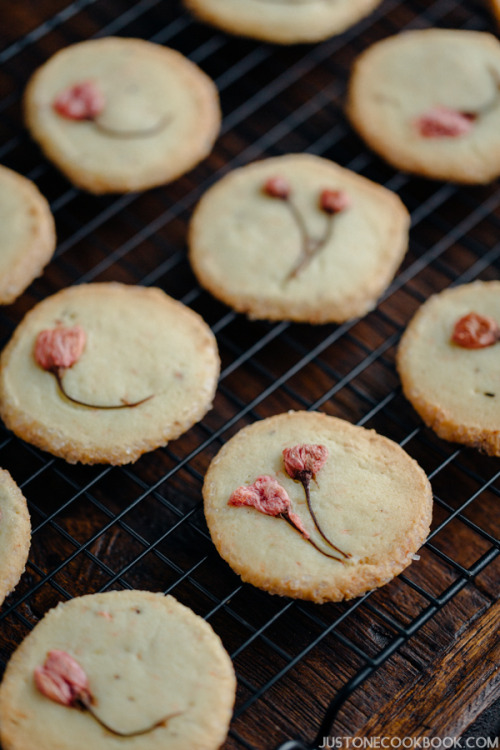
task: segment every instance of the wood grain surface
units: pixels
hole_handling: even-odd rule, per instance
[[[400,737],[433,737],[437,738],[460,737],[477,715],[478,709],[488,706],[500,696],[500,640],[498,636],[499,610],[497,605],[489,608],[473,622],[457,640],[450,643],[449,647],[440,649],[437,658],[410,684],[397,693],[386,703],[382,712],[372,717],[365,725],[360,736],[373,737],[381,736]]]

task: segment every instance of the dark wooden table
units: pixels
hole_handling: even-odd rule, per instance
[[[460,735],[500,695],[498,623],[499,461],[436,439],[402,397],[394,366],[394,349],[410,316],[429,295],[459,281],[499,278],[499,185],[469,188],[430,182],[395,172],[366,150],[347,124],[342,106],[349,69],[358,52],[376,40],[406,28],[441,26],[495,31],[484,3],[449,0],[385,0],[375,14],[344,35],[317,45],[283,48],[232,38],[193,21],[175,0],[37,0],[3,0],[0,7],[0,150],[2,163],[34,179],[52,204],[59,240],[56,256],[45,272],[15,304],[0,310],[0,338],[4,344],[25,312],[42,298],[73,282],[113,280],[157,285],[199,311],[216,332],[222,359],[222,377],[213,412],[181,439],[123,468],[70,466],[28,446],[0,427],[0,465],[10,470],[28,498],[34,532],[27,573],[0,612],[1,665],[48,608],[69,597],[112,588],[133,587],[169,592],[209,620],[233,657],[239,681],[236,711],[226,749],[272,749],[293,737],[313,742],[332,697],[346,698],[329,737],[441,738]],[[373,428],[399,442],[429,472],[435,495],[433,532],[418,561],[391,584],[355,602],[319,606],[272,597],[240,582],[215,553],[208,536],[200,503],[201,480],[211,458],[226,439],[245,424],[286,409],[317,409]],[[197,286],[186,259],[185,238],[190,212],[203,191],[227,170],[260,157],[304,150],[326,156],[397,191],[413,214],[410,249],[395,280],[375,311],[362,320],[341,326],[311,326],[251,322],[225,308]],[[137,36],[175,47],[197,62],[219,85],[224,115],[223,131],[210,158],[174,184],[141,195],[95,198],[75,189],[43,158],[22,127],[20,96],[28,76],[57,49],[97,34]]]

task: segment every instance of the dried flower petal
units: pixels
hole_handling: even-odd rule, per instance
[[[475,116],[471,114],[462,112],[443,106],[437,106],[427,112],[416,120],[416,126],[421,136],[426,138],[447,137],[459,137],[468,134],[472,129],[474,124]]]
[[[301,519],[296,513],[290,512],[289,511],[288,518],[291,523],[302,535],[306,540],[310,541],[310,536],[305,528]],[[322,552],[321,550],[318,551]]]
[[[319,208],[329,214],[339,213],[348,209],[352,203],[350,196],[345,191],[325,189],[320,193]]]
[[[291,186],[287,179],[281,176],[275,176],[268,179],[265,184],[263,190],[268,196],[277,198],[283,200],[287,200],[291,191]]]
[[[86,341],[86,335],[84,329],[77,325],[72,327],[66,327],[60,326],[56,328],[43,330],[38,335],[35,344],[34,354],[36,362],[45,370],[50,371],[54,371],[60,368],[68,368],[77,362],[83,352]]]
[[[292,479],[301,481],[306,474],[311,478],[315,478],[316,475],[324,465],[328,457],[328,450],[325,446],[317,445],[302,444],[289,448],[284,448],[283,453],[284,463],[286,472]]]
[[[94,81],[89,80],[81,82],[69,87],[57,95],[53,103],[54,110],[60,115],[68,119],[75,120],[92,120],[102,112],[105,106],[105,99],[104,95],[98,86]]]
[[[455,325],[451,340],[458,345],[464,348],[475,349],[488,347],[496,343],[500,338],[500,328],[495,320],[490,317],[480,315],[474,312],[472,312],[457,321]]]
[[[308,540],[309,536],[299,516],[291,511],[291,501],[285,489],[272,477],[264,475],[258,477],[252,485],[239,487],[231,495],[228,504],[236,507],[247,506],[253,507],[263,514],[275,517],[281,517],[286,520]]]
[[[168,720],[183,713],[179,711],[166,715],[156,722],[138,730],[130,732],[124,732],[111,726],[98,715],[93,707],[94,700],[90,691],[87,676],[76,660],[64,651],[58,650],[53,650],[48,653],[44,666],[35,668],[34,675],[34,681],[38,690],[48,698],[67,707],[77,707],[88,712],[100,725],[113,734],[120,737],[133,737],[146,734],[161,726],[165,726]]]
[[[250,506],[267,515],[276,516],[289,512],[291,505],[290,499],[285,489],[281,486],[277,480],[269,476],[264,475],[258,477],[252,485],[239,487],[232,494],[229,500],[229,504],[233,506]]]
[[[113,620],[113,615],[110,613],[106,611],[102,610],[97,612],[97,615],[105,619],[109,620]]]
[[[322,445],[301,444],[293,447],[283,449],[283,455],[285,470],[292,479],[301,483],[304,489],[307,505],[314,524],[319,534],[328,545],[346,559],[351,558],[350,554],[343,551],[331,541],[322,528],[312,506],[310,492],[310,483],[328,460],[328,449]],[[313,542],[309,540],[322,554],[342,562],[340,558],[328,554]]]
[[[73,706],[80,700],[88,700],[90,696],[87,676],[75,659],[65,652],[60,650],[52,650],[48,654],[44,665],[35,669],[34,674],[35,685],[40,692],[51,700],[66,706]]]

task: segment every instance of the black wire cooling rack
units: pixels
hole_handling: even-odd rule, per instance
[[[38,3],[8,1],[0,11],[0,160],[35,181],[52,205],[59,237],[56,256],[45,272],[15,304],[0,310],[0,339],[3,345],[25,312],[42,298],[72,283],[112,280],[158,286],[201,313],[217,336],[223,368],[213,411],[181,439],[140,459],[136,464],[120,468],[72,466],[38,451],[0,428],[0,464],[12,473],[28,499],[33,525],[32,549],[26,573],[0,612],[0,659],[3,668],[12,651],[50,606],[73,596],[116,588],[143,588],[171,593],[207,619],[220,634],[233,659],[238,677],[238,696],[226,749],[316,748],[327,735],[362,735],[370,713],[378,713],[421,673],[433,669],[437,642],[449,649],[463,631],[472,632],[481,614],[492,609],[498,594],[498,506],[500,466],[498,460],[440,441],[425,427],[402,396],[394,366],[394,350],[407,321],[428,295],[458,282],[498,278],[500,251],[499,185],[470,188],[422,180],[394,171],[365,149],[344,118],[342,104],[350,65],[367,44],[404,29],[433,26],[493,30],[493,21],[483,3],[448,0],[385,0],[374,14],[343,35],[313,46],[276,47],[231,37],[195,22],[178,2],[154,0],[43,0]],[[400,443],[427,471],[435,491],[435,515],[431,534],[417,562],[386,587],[351,602],[319,606],[270,596],[242,583],[217,556],[207,533],[201,503],[201,483],[209,461],[223,442],[247,423],[290,409],[317,409],[375,429]],[[185,237],[190,213],[205,189],[228,170],[261,157],[304,151],[328,157],[397,191],[412,213],[411,247],[397,276],[375,311],[360,321],[319,327],[282,323],[249,322],[213,299],[196,284],[186,259]],[[224,115],[223,130],[210,158],[173,184],[139,195],[94,198],[73,188],[42,156],[22,127],[20,97],[29,74],[57,49],[86,38],[111,34],[144,38],[176,48],[198,64],[218,83]],[[491,692],[456,724],[463,729],[492,698]]]

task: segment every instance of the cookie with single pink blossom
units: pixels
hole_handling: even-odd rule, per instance
[[[16,650],[7,667],[0,690],[0,739],[3,750],[53,750],[58,747],[79,750],[112,750],[118,746],[149,750],[217,750],[225,740],[231,718],[236,686],[232,663],[219,638],[207,622],[172,597],[143,591],[114,591],[71,599],[50,610]]]
[[[32,181],[4,166],[0,166],[0,304],[12,303],[42,271],[53,255],[56,245],[55,223],[48,202]]]
[[[349,89],[347,112],[354,127],[371,148],[396,168],[434,179],[474,184],[488,183],[500,176],[500,42],[491,34],[469,30],[427,29],[405,32],[379,41],[361,54],[353,68]]]
[[[170,182],[191,169],[210,153],[220,128],[221,117],[217,89],[213,82],[199,67],[175,50],[139,39],[107,37],[74,44],[59,51],[33,74],[26,89],[24,100],[25,117],[28,128],[48,158],[77,186],[94,193],[123,193],[143,190]]]
[[[159,289],[113,283],[98,283],[68,288],[39,303],[23,319],[0,357],[0,414],[7,427],[25,440],[70,462],[122,464],[134,461],[145,452],[157,448],[178,437],[200,420],[211,407],[219,375],[219,357],[214,335],[200,316]]]
[[[409,215],[399,197],[389,190],[326,159],[308,154],[290,154],[253,163],[229,173],[207,191],[196,208],[191,221],[189,233],[189,258],[199,282],[216,297],[248,317],[315,323],[342,322],[365,314],[372,309],[395,275],[408,246]]]
[[[429,532],[432,510],[432,490],[424,471],[399,445],[375,432],[318,412],[288,412],[255,423],[243,429],[227,442],[210,464],[203,486],[205,514],[211,537],[219,553],[242,579],[271,593],[318,602],[335,601],[356,597],[391,580],[410,564]]]
[[[397,365],[405,395],[426,424],[444,439],[477,448],[491,455],[500,456],[500,281],[478,281],[446,290],[429,298],[419,309],[408,325],[402,338],[397,355]]]
[[[227,32],[281,44],[311,43],[319,41],[342,32],[370,13],[380,4],[381,0],[304,0],[184,0],[186,7],[202,20],[220,28]]]
[[[30,547],[31,533],[30,518],[25,497],[7,470],[0,469],[0,605],[4,601],[5,597],[13,591],[25,569]]]

